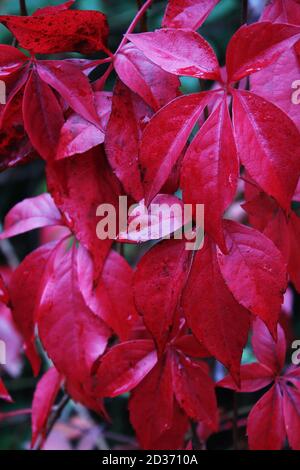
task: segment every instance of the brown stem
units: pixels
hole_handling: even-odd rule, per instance
[[[141,20],[145,14],[147,10],[152,4],[153,0],[147,0],[140,9],[130,24],[114,55],[114,58],[118,54],[122,47],[126,44],[128,40],[127,35],[133,32],[136,26]],[[103,75],[98,81],[94,83],[94,91],[100,91],[104,88],[106,81],[114,69],[113,63],[111,63]]]
[[[19,0],[20,8],[20,12],[21,16],[28,16],[28,12],[26,4],[26,0]]]
[[[233,442],[233,446],[234,450],[238,450],[238,409],[237,394],[234,390],[233,395],[233,417],[232,422]]]
[[[146,32],[148,31],[147,16],[147,12],[145,12],[145,13],[142,17],[140,21],[140,24],[141,32]],[[137,4],[139,11],[143,5],[143,0],[137,0]]]
[[[26,4],[26,0],[19,0],[19,5],[20,15],[23,16],[28,16],[28,12]],[[17,48],[18,42],[15,36],[12,41],[12,46]]]
[[[49,419],[46,434],[46,438],[48,437],[52,430],[56,422],[60,417],[64,409],[68,403],[70,399],[69,395],[64,395],[62,399],[58,405],[54,407],[53,406],[53,410],[52,414]],[[45,440],[45,438],[41,439],[40,440],[36,447],[36,450],[41,450],[43,444]]]
[[[19,262],[18,258],[16,254],[13,246],[9,240],[5,239],[0,241],[0,250],[3,254],[6,259],[8,266],[14,269],[18,266]],[[0,230],[2,233],[3,228],[1,222],[0,225]]]
[[[248,15],[248,0],[242,0],[242,8],[241,23],[242,25],[247,23]]]
[[[192,439],[192,444],[193,450],[200,450],[202,449],[202,445],[199,438],[197,431],[197,423],[191,420],[190,422]]]

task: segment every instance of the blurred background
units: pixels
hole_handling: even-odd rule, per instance
[[[97,416],[78,405],[71,403],[65,408],[62,419],[54,428],[46,444],[47,449],[66,449],[77,448],[81,449],[134,448],[138,447],[128,418],[126,395],[116,399],[107,401],[107,408],[113,422],[110,426]],[[8,366],[1,369],[1,373],[8,388],[16,403],[9,406],[0,401],[0,449],[22,449],[28,447],[30,439],[30,408],[36,380],[27,361],[21,354],[21,341],[4,307],[0,307],[3,311],[0,317],[0,338],[6,339],[8,346]],[[24,198],[38,195],[46,190],[43,161],[38,160],[0,173],[0,224],[9,209]],[[228,41],[241,24],[242,0],[221,0],[200,30],[201,34],[213,45],[221,64],[224,64],[225,51]],[[116,49],[122,37],[138,8],[144,2],[141,0],[76,0],[75,8],[99,10],[107,15],[110,29],[109,46],[112,51]],[[9,269],[14,267],[43,240],[49,239],[51,232],[43,229],[2,242],[0,246],[0,269],[4,276],[9,276]],[[230,391],[218,390],[224,424],[220,433],[208,439],[208,448],[230,448],[232,444],[232,432],[230,425],[233,395]],[[244,446],[243,436],[246,416],[250,408],[261,394],[244,394],[238,398],[241,431],[240,448]],[[156,0],[148,14],[148,26],[150,30],[160,27],[166,1]],[[293,309],[297,308],[298,299],[294,297],[292,291],[287,292],[283,313],[287,326],[287,331],[291,330],[291,338],[295,329],[290,327]],[[0,0],[0,14],[19,14],[19,0]],[[29,15],[39,7],[63,3],[59,1],[43,0],[26,0]],[[250,0],[249,22],[257,19],[265,2],[261,0]],[[182,91],[186,93],[199,91],[199,80],[185,77],[182,81]],[[0,24],[0,44],[12,44],[12,38],[8,31]],[[137,257],[137,249],[133,246],[127,246],[125,252],[127,259],[133,264]],[[24,410],[19,415],[1,420],[1,413],[20,409]],[[248,362],[253,360],[251,349],[247,347],[243,360]],[[107,84],[107,89],[112,89],[114,78],[113,74]],[[216,367],[216,379],[221,378],[223,370]],[[98,69],[95,78],[105,70]],[[91,58],[98,58],[102,55],[95,55]],[[70,57],[79,55],[69,53]],[[48,362],[45,357],[45,369]]]

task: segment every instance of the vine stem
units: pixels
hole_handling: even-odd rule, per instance
[[[233,448],[234,450],[238,450],[238,407],[237,398],[237,394],[234,390],[233,395],[233,416],[232,423],[233,443]]]
[[[246,23],[247,23],[248,13],[248,0],[242,0],[242,10],[241,23],[242,25]]]
[[[142,32],[146,32],[148,31],[147,18],[147,12],[145,12],[145,13],[142,17],[140,22],[141,30]],[[139,10],[143,5],[143,0],[137,0],[137,5]]]
[[[30,415],[32,412],[31,408],[27,408],[29,409],[24,409],[16,410],[8,412],[0,413],[0,420],[9,419],[7,418],[12,418],[20,416]]]
[[[39,440],[39,442],[36,447],[35,450],[41,450],[46,438],[48,437],[52,430],[56,422],[60,417],[64,409],[68,403],[70,399],[69,395],[65,394],[58,405],[53,408],[53,410],[52,414],[49,419],[48,424],[48,425],[45,437]]]
[[[19,2],[20,6],[20,10],[21,16],[28,16],[28,12],[26,4],[26,0],[20,0]]]
[[[200,440],[198,436],[197,429],[197,423],[192,420],[190,421],[192,440],[192,444],[193,450],[201,450],[202,448]]]
[[[113,55],[113,57],[117,57],[116,56],[124,45],[126,44],[128,40],[127,35],[133,32],[136,26],[153,2],[153,0],[147,0],[139,10],[134,18],[130,24],[119,45],[116,51]],[[114,68],[113,61],[109,66],[106,71],[103,75],[94,85],[95,91],[101,91],[104,86],[106,81]]]

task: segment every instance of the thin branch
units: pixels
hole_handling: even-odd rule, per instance
[[[200,450],[202,449],[202,445],[199,438],[197,431],[197,423],[191,420],[190,423],[192,439],[192,444],[193,450]]]
[[[140,22],[141,32],[146,32],[148,31],[147,16],[147,12],[145,12],[145,13],[141,19]],[[138,9],[142,9],[141,8],[143,5],[143,0],[137,0],[137,3]]]
[[[114,52],[114,57],[118,54],[122,47],[126,44],[128,40],[127,35],[133,32],[136,26],[142,18],[146,12],[147,10],[151,5],[153,1],[154,0],[147,0],[142,7],[137,13],[136,15],[130,24],[126,32],[115,53]],[[107,80],[111,73],[114,69],[114,67],[113,63],[111,63],[101,78],[96,82],[95,81],[94,87],[95,91],[101,91],[104,87]]]
[[[26,0],[19,0],[20,8],[20,12],[21,16],[28,16],[28,12],[26,4]]]
[[[28,16],[28,12],[26,4],[26,0],[19,0],[19,5],[20,15],[23,16]],[[17,48],[18,42],[16,38],[16,37],[14,37],[12,42],[12,46]]]
[[[233,442],[233,446],[234,450],[238,450],[239,445],[238,444],[238,407],[237,398],[237,394],[234,390],[233,395],[233,413],[232,426]]]
[[[8,266],[14,269],[18,266],[19,262],[18,258],[16,254],[13,246],[9,240],[5,239],[0,241],[0,249],[4,256],[7,262]],[[1,222],[0,225],[0,230],[2,233],[3,228]]]
[[[127,30],[115,54],[116,55],[128,40],[127,35],[132,33],[134,30],[136,26],[142,18],[143,16],[151,5],[153,1],[154,0],[147,0],[140,10],[137,13],[135,17],[132,21]]]
[[[68,403],[70,399],[70,397],[66,394],[65,394],[60,402],[57,406],[53,407],[52,415],[50,417],[48,423],[48,425],[45,437],[41,438],[38,443],[36,447],[36,450],[41,450],[42,446],[44,443],[46,438],[48,437],[52,430],[55,424],[60,417],[64,409]]]
[[[241,22],[242,26],[243,24],[247,23],[248,15],[248,0],[242,0],[242,9]]]
[[[11,418],[22,416],[31,415],[32,411],[32,410],[28,408],[29,409],[21,409],[8,412],[6,412],[0,413],[0,421]]]

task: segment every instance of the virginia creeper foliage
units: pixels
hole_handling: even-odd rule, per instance
[[[44,160],[48,192],[18,202],[6,215],[1,241],[38,228],[60,227],[55,237],[29,254],[7,279],[0,277],[0,312],[11,312],[35,376],[41,374],[41,347],[52,365],[39,379],[32,402],[32,446],[41,446],[48,434],[53,408],[61,391],[107,420],[106,400],[128,393],[130,420],[141,449],[185,449],[197,425],[199,442],[204,434],[218,433],[222,425],[217,395],[222,387],[243,393],[267,389],[250,411],[247,423],[249,449],[281,449],[286,445],[300,450],[300,371],[295,365],[284,370],[287,349],[286,334],[281,324],[282,303],[288,283],[300,294],[300,221],[299,217],[300,137],[300,108],[291,99],[293,81],[300,80],[300,0],[270,0],[258,22],[242,25],[228,42],[225,67],[221,67],[214,49],[197,31],[219,2],[215,0],[168,0],[159,30],[136,32],[136,26],[154,2],[148,0],[143,4],[115,52],[109,50],[109,21],[101,11],[77,11],[73,1],[40,9],[29,16],[0,16],[0,21],[15,37],[14,45],[0,45],[0,79],[6,84],[6,104],[0,105],[0,167],[2,171],[36,159]],[[196,204],[205,204],[203,247],[195,252],[186,249],[185,241],[172,235],[185,222],[178,219],[169,239],[152,243],[147,252],[142,243],[152,240],[148,232],[116,233],[114,240],[96,238],[97,208],[102,203],[113,205],[119,219],[118,198],[125,195],[132,202],[149,205],[153,202],[191,204],[194,221]],[[202,82],[203,91],[183,95],[179,77],[191,77]],[[241,365],[242,355],[251,334],[256,362]],[[141,246],[138,262],[125,259],[124,242]],[[11,402],[13,398],[0,378],[0,399]],[[226,377],[218,382],[215,371],[217,361],[227,369]],[[103,75],[91,81],[91,75],[101,63],[107,67]],[[112,71],[116,76],[112,93],[104,87]],[[151,216],[146,222],[159,226],[159,220]],[[66,55],[81,52],[81,58]],[[231,210],[241,205],[245,212]],[[92,58],[100,51],[102,59]]]

